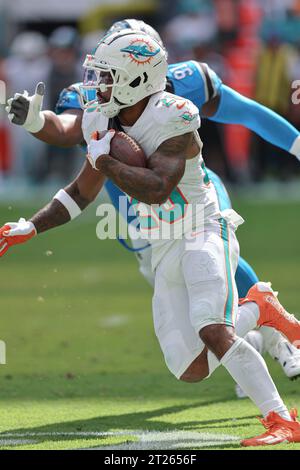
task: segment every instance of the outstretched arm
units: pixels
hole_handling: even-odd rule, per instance
[[[226,85],[221,85],[218,96],[203,106],[201,114],[206,117],[214,121],[227,124],[237,124],[245,126],[259,135],[267,141],[289,152],[294,155],[300,160],[300,132],[285,119],[265,106],[263,106],[255,101],[245,97]]]
[[[38,139],[48,144],[63,147],[71,147],[75,145],[81,144],[84,140],[81,127],[83,111],[75,109],[66,111],[59,115],[58,115],[51,111],[43,111],[45,122],[43,127],[39,132],[32,134]]]
[[[68,186],[57,193],[49,204],[38,212],[28,221],[21,219],[16,223],[6,223],[0,230],[0,257],[4,255],[9,248],[13,245],[23,243],[27,241],[39,233],[46,231],[64,224],[78,216],[95,198],[102,187],[106,177],[102,173],[93,169],[88,162],[85,162],[82,170],[76,179]]]
[[[84,139],[81,128],[83,112],[79,106],[75,109],[69,109],[58,115],[51,111],[42,111],[42,106],[45,90],[45,86],[41,81],[36,87],[35,94],[30,97],[26,91],[22,94],[16,93],[13,98],[9,99],[6,109],[9,118],[12,123],[21,126],[37,138],[49,144],[64,147],[68,147],[82,143]]]

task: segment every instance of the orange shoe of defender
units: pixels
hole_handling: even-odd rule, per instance
[[[272,290],[271,283],[258,282],[249,290],[246,297],[240,301],[240,305],[241,305],[247,302],[254,302],[258,305],[260,314],[258,321],[258,326],[264,326],[273,327],[284,335],[296,348],[300,349],[300,322],[292,315],[287,312],[277,299],[277,293]]]
[[[290,414],[291,414],[292,421],[288,421],[280,417],[276,412],[272,412],[264,419],[259,418],[259,419],[263,425],[268,431],[259,436],[241,441],[241,445],[245,447],[255,446],[259,446],[274,445],[285,442],[289,443],[293,443],[300,442],[300,424],[297,420],[297,410],[293,409]]]

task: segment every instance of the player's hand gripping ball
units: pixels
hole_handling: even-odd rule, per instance
[[[139,167],[146,167],[146,156],[143,150],[137,142],[127,134],[123,132],[117,131],[114,136],[111,142],[110,155],[121,162],[126,164],[130,166]]]
[[[109,155],[119,161],[130,166],[139,167],[146,167],[146,156],[143,150],[135,140],[123,132],[111,130],[100,132],[97,131],[93,133],[88,149],[87,157],[93,168],[97,169],[96,162],[103,155]]]

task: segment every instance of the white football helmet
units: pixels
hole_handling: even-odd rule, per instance
[[[111,26],[107,32],[108,33],[116,32],[122,30],[127,29],[144,32],[150,36],[157,41],[160,45],[162,47],[165,49],[165,47],[161,37],[157,31],[156,29],[155,29],[150,25],[141,20],[133,19],[124,19],[126,20],[121,20],[116,22]]]
[[[82,88],[86,90],[96,89],[103,93],[111,89],[111,95],[108,102],[98,102],[97,107],[103,114],[109,118],[116,116],[121,109],[132,106],[146,97],[165,89],[168,63],[166,51],[156,40],[144,32],[127,29],[106,34],[99,43],[93,55],[87,55],[84,63],[85,75]],[[97,100],[86,102],[85,107],[95,104]]]

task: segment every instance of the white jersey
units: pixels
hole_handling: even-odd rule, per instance
[[[197,131],[201,123],[198,109],[191,101],[166,92],[160,92],[152,95],[143,113],[132,127],[124,127],[124,131],[138,142],[148,159],[165,140],[188,133],[194,132],[200,148],[199,154],[192,159],[187,160],[184,174],[178,185],[164,204],[150,206],[131,198],[129,198],[138,213],[140,221],[140,229],[142,237],[148,239],[152,246],[152,268],[154,269],[175,240],[190,232],[203,228],[204,224],[224,216],[228,221],[239,225],[243,220],[233,211],[229,211],[225,214],[220,212],[217,194],[213,184],[209,179],[202,156],[202,144]],[[83,117],[82,128],[85,139],[88,145],[92,133],[96,130],[101,131],[107,129],[108,119],[97,111],[86,110]]]

